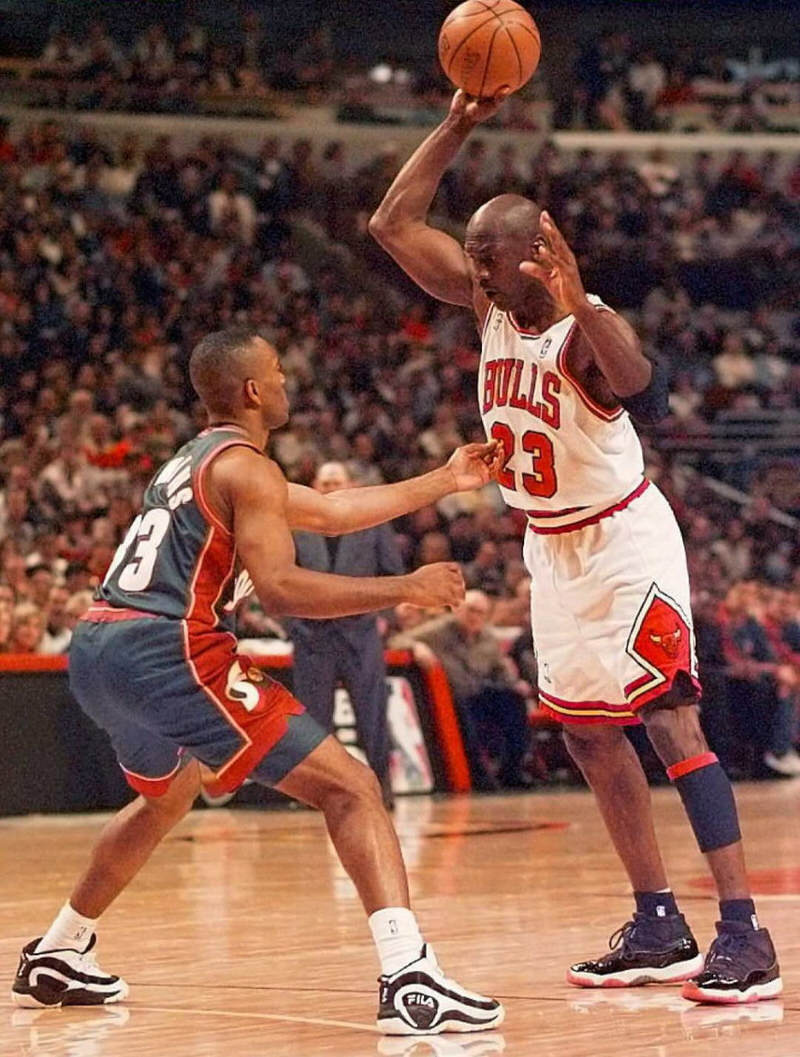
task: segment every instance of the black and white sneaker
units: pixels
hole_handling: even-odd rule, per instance
[[[743,923],[726,921],[717,923],[717,936],[708,950],[703,971],[685,984],[682,993],[684,998],[697,1002],[729,1005],[747,1003],[773,998],[781,994],[783,988],[777,956],[768,931],[762,928],[754,929]]]
[[[12,987],[12,1000],[17,1006],[31,1008],[54,1007],[72,1005],[101,1005],[123,1001],[129,994],[128,984],[119,977],[106,973],[98,967],[93,951],[97,937],[93,933],[88,946],[84,952],[68,949],[35,951],[40,939],[33,940],[23,948],[17,972]]]
[[[667,983],[687,980],[697,973],[703,962],[698,946],[682,914],[671,915],[661,918],[636,912],[633,919],[616,931],[609,940],[610,952],[598,959],[575,964],[568,971],[566,977],[568,983],[581,987],[630,987],[653,983]]]
[[[497,1001],[469,991],[443,975],[432,948],[425,944],[419,958],[392,975],[379,977],[380,994],[377,1027],[385,1035],[437,1035],[444,1032],[466,1033],[488,1030],[498,1026],[504,1021],[505,1008]]]

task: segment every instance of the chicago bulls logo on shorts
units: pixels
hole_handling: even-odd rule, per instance
[[[677,671],[684,671],[690,675],[694,674],[694,663],[691,631],[686,619],[675,602],[663,593],[653,583],[633,625],[627,644],[627,653],[645,670],[644,674],[625,687],[629,703],[634,707],[644,702],[639,698],[650,699],[656,689],[671,683]]]

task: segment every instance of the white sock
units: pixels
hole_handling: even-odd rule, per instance
[[[415,916],[411,910],[401,907],[382,908],[370,915],[368,922],[377,950],[383,975],[391,975],[419,958],[424,943]]]
[[[87,918],[75,911],[67,901],[61,909],[49,929],[40,941],[36,948],[37,952],[52,950],[67,949],[76,950],[81,952],[85,951],[95,927],[97,919]]]

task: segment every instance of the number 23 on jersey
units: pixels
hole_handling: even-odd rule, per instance
[[[498,476],[498,483],[504,488],[514,491],[522,490],[533,497],[550,498],[555,495],[558,487],[552,442],[548,436],[541,431],[529,430],[523,433],[520,439],[520,446],[523,453],[529,457],[529,471],[517,473],[510,465],[514,460],[517,443],[517,437],[510,427],[502,421],[495,421],[491,427],[491,437],[502,443],[506,455],[505,462]]]

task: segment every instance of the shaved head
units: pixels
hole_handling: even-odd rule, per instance
[[[523,235],[529,240],[537,232],[541,210],[537,204],[523,196],[512,194],[504,194],[491,199],[479,208],[470,219],[467,226],[467,238],[481,236],[496,239]]]
[[[474,213],[467,225],[464,248],[473,281],[481,290],[487,299],[503,311],[520,312],[534,299],[540,301],[543,289],[537,280],[520,272],[519,265],[530,257],[534,240],[539,236],[540,208],[536,203],[520,195],[504,194],[489,200]]]
[[[191,382],[201,400],[211,414],[234,415],[241,406],[243,383],[252,375],[253,347],[258,335],[257,331],[247,327],[231,327],[208,335],[200,341],[191,354],[189,369]]]
[[[232,327],[209,334],[198,343],[190,356],[189,371],[192,384],[207,410],[212,421],[222,419],[241,423],[243,417],[255,413],[266,428],[271,429],[283,424],[288,418],[288,403],[285,390],[285,382],[276,351],[257,331],[249,327]]]

